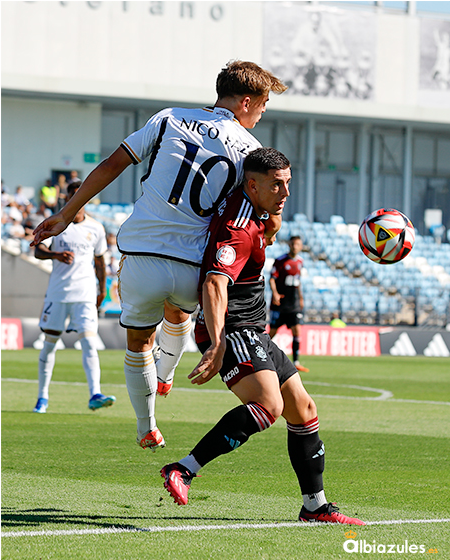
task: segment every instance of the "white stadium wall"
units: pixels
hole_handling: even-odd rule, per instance
[[[17,98],[7,97],[2,100],[2,176],[8,186],[14,187],[19,183],[25,186],[36,187],[44,185],[50,170],[59,170],[76,169],[83,179],[95,166],[84,161],[84,153],[100,153],[101,105],[97,103],[84,103],[68,101]]]
[[[261,56],[260,37],[256,41],[253,32],[260,36],[262,28],[262,11],[260,2],[124,2],[120,1],[92,2],[24,2],[2,2],[2,62],[3,88],[15,90],[43,91],[64,94],[108,96],[141,99],[160,99],[199,102],[213,102],[215,77],[225,62],[235,57],[258,61]],[[252,31],[248,33],[248,21]]]
[[[280,71],[288,81],[298,79],[301,63],[295,66],[301,48],[304,56],[314,49],[316,68],[321,67],[318,58],[323,48],[322,67],[327,64],[335,74],[345,72],[355,82],[357,74],[368,74],[371,92],[367,97],[362,90],[356,95],[333,95],[326,92],[284,95],[271,101],[271,109],[310,114],[363,117],[435,123],[450,123],[450,89],[426,81],[426,73],[433,75],[433,60],[427,60],[425,49],[435,40],[436,31],[447,32],[450,22],[404,14],[340,8],[337,3],[269,2],[124,2],[120,1],[88,2],[29,2],[2,2],[2,86],[5,91],[15,91],[158,100],[205,103],[214,101],[214,84],[216,75],[225,62],[233,58],[249,59]]]

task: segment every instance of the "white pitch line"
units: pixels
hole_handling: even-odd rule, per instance
[[[333,384],[323,382],[307,381],[303,380],[305,384],[333,387],[348,388],[380,393],[377,397],[363,397],[344,395],[310,394],[312,397],[317,398],[342,399],[353,400],[378,401],[403,403],[420,404],[445,405],[450,406],[450,402],[442,401],[417,400],[409,399],[398,399],[392,398],[393,393],[387,390],[355,385]],[[176,387],[171,390],[177,392],[196,392],[232,394],[229,390],[219,389],[210,389],[204,388],[200,389],[194,388],[178,388]],[[2,382],[25,383],[37,384],[39,380],[35,379],[5,378],[1,378]],[[74,382],[52,381],[52,384],[58,385],[75,386],[85,386],[86,382]],[[102,383],[102,385],[107,386],[121,388],[126,388],[125,384]]]
[[[299,528],[314,528],[331,525],[341,527],[343,525],[331,523],[310,523],[288,522],[277,523],[275,522],[258,524],[254,523],[240,523],[221,525],[203,525],[167,526],[164,527],[158,526],[139,528],[120,528],[116,527],[87,529],[58,530],[28,531],[15,531],[3,532],[0,534],[1,538],[12,537],[58,536],[87,535],[131,533],[185,532],[193,532],[220,530],[257,529]],[[412,519],[400,520],[386,520],[366,522],[366,526],[390,525],[417,524],[446,523],[450,522],[450,518],[446,519],[426,519],[416,520]]]

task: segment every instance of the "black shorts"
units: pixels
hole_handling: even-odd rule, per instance
[[[270,310],[270,327],[277,329],[283,325],[286,325],[289,329],[295,325],[303,324],[303,315],[300,311],[288,312],[283,312],[276,310]]]
[[[227,345],[220,374],[229,389],[241,379],[246,376],[262,370],[268,370],[275,371],[278,375],[280,387],[293,375],[298,373],[294,365],[284,353],[272,340],[268,334],[253,330],[251,327],[244,327],[226,335]],[[210,344],[204,343],[200,345],[200,349],[203,353]]]

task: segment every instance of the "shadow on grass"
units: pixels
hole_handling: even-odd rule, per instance
[[[215,517],[205,516],[167,516],[163,515],[155,516],[150,515],[146,516],[134,516],[126,515],[122,516],[86,515],[73,514],[65,510],[39,508],[19,511],[12,508],[2,508],[2,528],[5,529],[17,528],[15,529],[34,528],[48,524],[77,525],[96,526],[94,527],[138,530],[143,529],[129,523],[133,521],[174,521],[229,522],[233,523],[244,522],[250,523],[271,522],[283,522],[292,521],[292,519],[286,520],[250,517],[240,518],[235,517],[231,518],[220,516]]]

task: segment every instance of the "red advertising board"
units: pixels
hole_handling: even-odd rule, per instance
[[[325,325],[302,325],[301,330],[300,353],[302,355],[343,356],[376,356],[380,355],[380,342],[378,328],[370,327],[348,326],[344,328],[335,328]],[[278,331],[274,338],[274,342],[287,354],[292,354],[292,332],[283,325]]]
[[[1,350],[16,350],[23,349],[22,323],[20,319],[10,318],[1,318]]]
[[[303,325],[301,329],[301,334],[300,353],[304,355],[347,356],[376,356],[380,355],[380,345],[378,328],[372,327],[359,327],[355,326],[342,328],[335,328],[328,326],[317,326]]]

